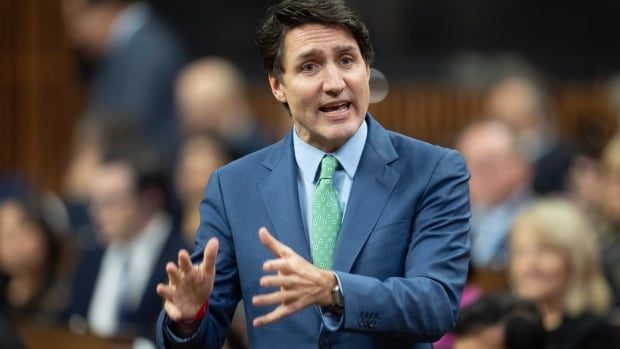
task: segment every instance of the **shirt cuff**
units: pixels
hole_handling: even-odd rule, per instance
[[[168,340],[175,343],[184,343],[192,341],[197,335],[202,325],[202,323],[197,326],[196,331],[188,336],[183,336],[175,334],[173,328],[175,324],[171,319],[166,316],[164,323],[164,333]]]
[[[322,320],[326,328],[330,331],[334,332],[342,329],[344,322],[344,312],[338,315],[326,312],[325,313],[323,307],[319,307]],[[336,278],[337,283],[344,298],[344,291],[337,273],[333,273]]]
[[[166,315],[164,322],[164,331],[169,339],[179,343],[184,343],[194,339],[202,326],[208,307],[208,300],[206,300],[196,314],[190,324],[176,323],[173,321]]]

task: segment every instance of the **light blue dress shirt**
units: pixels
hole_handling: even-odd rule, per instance
[[[310,203],[313,197],[321,161],[326,154],[331,154],[340,162],[333,178],[333,185],[338,197],[343,218],[344,218],[352,185],[366,142],[368,129],[366,122],[364,121],[353,136],[335,152],[327,153],[306,143],[299,138],[294,128],[293,135],[294,152],[298,170],[297,179],[297,185],[302,219],[306,233],[311,243],[312,235],[311,228],[312,222],[312,207]],[[323,315],[324,323],[329,330],[336,331],[342,324],[342,316],[336,317]],[[341,291],[344,295],[344,291],[341,286]]]
[[[356,132],[346,143],[333,153],[326,153],[306,143],[299,138],[295,129],[293,133],[293,141],[295,157],[298,169],[297,182],[302,218],[306,232],[311,239],[311,233],[312,205],[308,204],[311,200],[314,194],[315,187],[318,176],[318,171],[322,158],[327,154],[332,154],[338,161],[340,165],[335,172],[333,179],[333,184],[338,197],[343,219],[345,214],[348,200],[353,182],[365,144],[367,136],[367,127],[366,122],[363,122]]]

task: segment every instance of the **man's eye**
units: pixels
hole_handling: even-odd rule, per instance
[[[341,58],[341,63],[345,65],[348,65],[353,63],[354,62],[353,58],[349,56],[344,56],[346,57]]]
[[[304,72],[311,72],[317,69],[318,67],[316,64],[312,63],[306,63],[301,66],[301,71]]]

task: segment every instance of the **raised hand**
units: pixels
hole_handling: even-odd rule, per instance
[[[276,240],[265,228],[260,228],[259,233],[260,242],[279,258],[266,261],[263,266],[263,270],[269,272],[277,272],[277,274],[264,276],[260,279],[260,286],[265,287],[279,287],[279,291],[253,297],[252,301],[254,305],[261,306],[279,304],[277,308],[271,312],[255,319],[252,325],[261,326],[273,322],[305,308],[310,305],[317,304],[321,306],[331,306],[334,301],[331,291],[337,282],[335,276],[332,272],[321,269],[306,261],[289,247]]]
[[[208,298],[212,290],[213,286],[215,271],[215,261],[217,254],[219,244],[217,238],[211,238],[206,245],[204,251],[203,260],[200,265],[192,265],[190,257],[187,251],[183,250],[179,251],[178,260],[178,266],[171,262],[166,265],[166,270],[169,280],[168,285],[160,284],[157,285],[157,294],[165,300],[164,309],[170,318],[174,321],[191,321],[202,305]]]

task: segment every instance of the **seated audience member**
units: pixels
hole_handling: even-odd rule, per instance
[[[182,137],[186,138],[194,135],[209,134],[219,139],[225,146],[233,159],[241,157],[259,149],[269,144],[269,137],[254,117],[249,103],[245,78],[239,69],[230,62],[221,58],[210,57],[201,59],[193,62],[183,69],[176,82],[176,99],[179,112],[178,118]]]
[[[216,139],[205,136],[194,136],[184,141],[181,145],[176,166],[174,182],[175,184],[175,190],[182,207],[181,227],[183,236],[188,243],[193,244],[196,232],[200,222],[199,212],[198,208],[203,197],[207,182],[212,172],[228,162],[228,156]]]
[[[115,335],[152,337],[154,324],[162,305],[154,290],[158,282],[166,281],[165,266],[167,262],[176,260],[178,249],[187,248],[166,210],[166,178],[162,163],[153,149],[138,142],[134,145],[108,149],[92,179],[91,212],[102,245],[83,252],[75,276],[72,302],[69,312],[71,326],[86,322],[88,328],[97,335],[106,336]]]
[[[600,235],[601,251],[602,258],[605,274],[609,282],[612,289],[614,304],[616,307],[620,306],[620,136],[615,136],[606,146],[602,155],[602,164],[603,171],[602,180],[601,201],[600,203],[602,216],[597,221]]]
[[[12,196],[0,198],[0,279],[0,303],[13,319],[30,324],[41,325],[53,324],[59,321],[67,304],[65,283],[62,276],[65,264],[63,258],[67,225],[66,215],[58,199],[45,199],[29,189],[24,196]]]
[[[491,120],[482,120],[469,125],[462,133],[456,145],[463,155],[471,172],[470,189],[472,210],[471,229],[471,262],[473,267],[477,269],[503,270],[507,264],[508,241],[507,237],[514,218],[520,211],[532,198],[529,186],[530,178],[530,166],[518,147],[516,136],[510,127],[501,121]]]
[[[511,236],[510,280],[517,295],[535,302],[538,306],[543,318],[543,323],[548,333],[548,349],[618,348],[617,335],[602,316],[607,313],[610,302],[610,291],[601,271],[598,245],[595,234],[582,212],[569,203],[559,199],[546,199],[535,203],[521,214],[516,221]]]
[[[97,117],[86,114],[78,123],[75,129],[70,159],[65,171],[63,181],[63,198],[67,207],[72,231],[76,236],[77,245],[79,249],[89,248],[96,243],[88,210],[88,204],[90,199],[92,180],[101,162],[102,156],[108,148],[129,142],[133,142],[141,136],[138,127],[121,115],[111,114]]]
[[[576,170],[589,168],[578,167],[574,168],[576,160],[584,161],[590,159],[583,154],[579,154],[574,147],[570,146],[561,140],[552,122],[548,97],[541,83],[531,76],[523,74],[508,74],[498,81],[490,88],[485,101],[485,115],[503,121],[515,130],[520,148],[522,152],[533,166],[532,187],[536,194],[543,195],[551,193],[563,193],[569,190],[570,174]]]
[[[546,335],[541,316],[535,304],[506,294],[491,294],[483,296],[476,301],[462,309],[454,332],[456,337],[453,349],[544,349]]]

